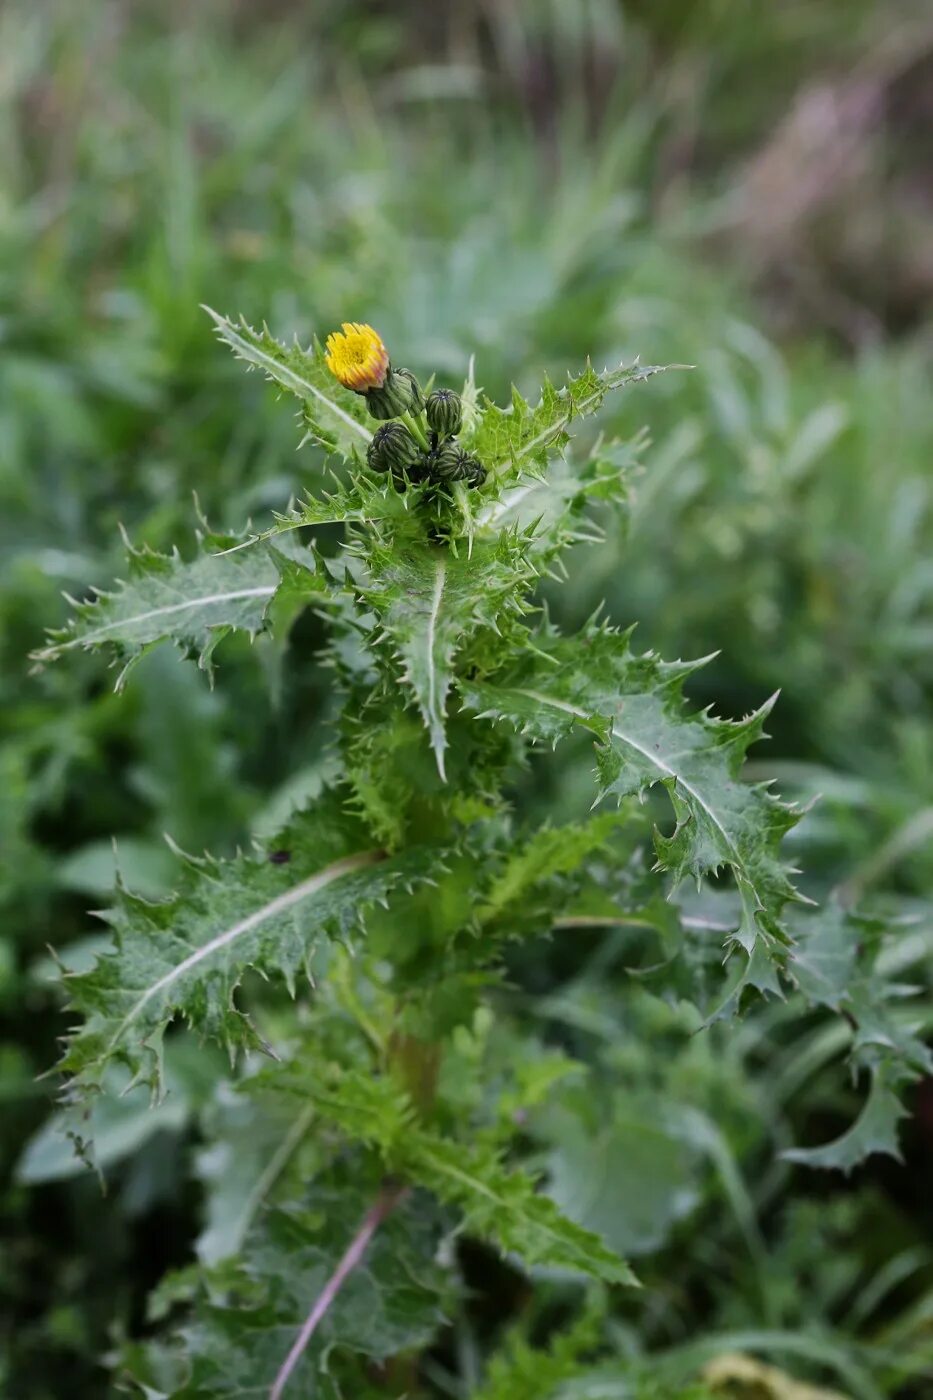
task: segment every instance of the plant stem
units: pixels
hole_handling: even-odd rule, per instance
[[[430,444],[425,431],[420,421],[420,414],[417,418],[409,412],[405,412],[401,417],[411,433],[425,451],[430,451]]]
[[[359,1229],[316,1300],[293,1345],[279,1370],[269,1394],[269,1400],[281,1400],[286,1385],[315,1331],[329,1309],[346,1280],[362,1259],[373,1236],[381,1223],[409,1193],[409,1187],[394,1183],[384,1183],[373,1205],[367,1213]]]

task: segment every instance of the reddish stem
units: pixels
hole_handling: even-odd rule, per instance
[[[314,1304],[292,1347],[280,1368],[269,1394],[269,1400],[281,1400],[286,1385],[315,1331],[334,1301],[343,1284],[362,1259],[373,1236],[381,1223],[408,1194],[409,1188],[393,1183],[384,1185],[357,1232]]]

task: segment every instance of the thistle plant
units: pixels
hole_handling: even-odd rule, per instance
[[[815,911],[795,888],[781,842],[800,814],[741,773],[747,748],[761,737],[771,701],[739,721],[691,710],[682,689],[702,662],[664,661],[598,615],[576,635],[562,635],[535,592],[542,576],[560,578],[567,549],[599,538],[598,513],[622,506],[640,443],[570,439],[610,394],[650,379],[661,367],[586,368],[530,405],[516,392],[504,410],[483,398],[470,377],[458,393],[396,368],[376,331],[354,322],[308,350],[214,315],[220,339],[299,402],[305,436],[344,464],[336,481],[255,532],[200,535],[194,558],[132,550],[127,580],[77,607],[71,625],[37,655],[45,663],[78,648],[106,648],[119,666],[118,686],[149,647],[168,638],[209,673],[218,644],[230,633],[287,635],[299,613],[312,608],[327,624],[326,660],[339,701],[327,784],[273,837],[227,859],[179,853],[176,893],[154,904],[121,885],[106,916],[114,946],[92,969],[66,979],[77,1020],[61,1063],[73,1135],[91,1160],[97,1096],[145,1082],[158,1103],[166,1092],[166,1056],[190,1032],[229,1051],[231,1065],[202,1124],[206,1220],[195,1263],[163,1284],[152,1314],[168,1321],[148,1342],[126,1342],[114,1362],[126,1385],[151,1398],[434,1394],[420,1360],[464,1303],[461,1238],[580,1303],[582,1319],[547,1353],[510,1343],[476,1394],[544,1396],[601,1352],[605,1312],[637,1281],[625,1258],[555,1202],[535,1145],[535,1113],[572,1085],[598,1084],[597,1070],[549,1034],[547,1017],[530,1014],[516,970],[526,949],[625,929],[629,967],[662,1003],[691,1006],[695,1034],[763,997],[789,997],[840,1022],[853,1073],[869,1086],[864,1111],[836,1142],[792,1150],[797,1160],[846,1170],[870,1150],[895,1151],[900,1089],[932,1064],[881,965],[885,927],[835,907]],[[562,742],[588,767],[582,740],[593,750],[592,810],[535,823],[522,814],[530,771]],[[314,540],[316,526],[344,527],[336,557]],[[689,914],[690,891],[702,888],[716,919]]]

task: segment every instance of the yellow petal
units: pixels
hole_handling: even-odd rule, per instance
[[[341,331],[328,334],[325,350],[325,363],[332,374],[346,387],[358,393],[364,393],[370,389],[382,387],[389,367],[388,351],[377,332],[369,325],[362,323],[343,323]]]

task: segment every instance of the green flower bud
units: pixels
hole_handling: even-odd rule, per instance
[[[429,427],[441,437],[453,437],[459,432],[462,424],[462,403],[459,395],[451,389],[438,389],[431,393],[426,402],[426,414]]]
[[[463,461],[464,477],[469,487],[476,488],[482,485],[487,477],[487,470],[476,457],[465,455]]]
[[[378,472],[392,471],[396,473],[407,471],[411,474],[415,467],[420,464],[422,454],[420,449],[406,426],[399,422],[386,422],[377,429],[367,450],[367,463],[371,470]]]
[[[409,411],[417,415],[423,412],[425,407],[425,399],[420,385],[416,377],[410,370],[403,368],[394,372],[400,381],[407,381],[410,388],[410,394]]]
[[[382,385],[368,390],[365,394],[368,410],[373,417],[382,421],[398,417],[409,411],[420,413],[424,402],[422,392],[413,374],[405,369],[395,370],[390,367]]]
[[[465,464],[469,459],[455,443],[449,441],[441,444],[432,452],[427,460],[430,474],[437,482],[448,482],[464,479],[466,475]]]

